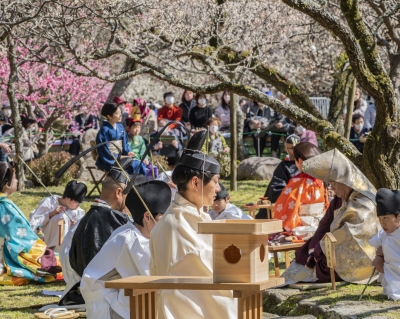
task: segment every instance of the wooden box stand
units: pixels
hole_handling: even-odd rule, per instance
[[[213,277],[145,276],[137,276],[120,279],[104,283],[106,288],[125,289],[125,295],[130,297],[130,319],[157,319],[157,291],[165,289],[194,290],[224,290],[233,291],[233,297],[238,299],[238,319],[262,319],[263,312],[262,291],[285,283],[284,278],[268,278],[268,234],[282,231],[282,222],[278,220],[224,220],[218,221],[199,223],[198,232],[202,234],[213,234]]]
[[[265,281],[269,280],[268,241],[268,234],[276,233],[282,230],[282,220],[221,220],[217,221],[199,223],[198,229],[198,233],[203,234],[213,234],[213,281],[216,283],[253,283]]]

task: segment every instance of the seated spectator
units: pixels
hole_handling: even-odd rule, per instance
[[[360,88],[357,88],[355,93],[354,100],[354,108],[353,115],[358,114],[364,116],[365,113],[367,109],[367,103],[362,97],[362,92]]]
[[[362,154],[363,150],[364,144],[366,140],[365,133],[367,133],[368,129],[364,127],[364,117],[360,114],[354,114],[352,118],[352,126],[349,139]]]
[[[165,104],[162,108],[158,110],[158,122],[159,122],[163,119],[171,120],[180,122],[182,119],[182,110],[178,106],[174,105],[175,100],[174,95],[172,92],[168,92],[164,93],[164,98]],[[174,125],[171,125],[171,129],[177,128],[180,126],[176,124],[172,124]]]
[[[182,118],[181,122],[185,125],[186,125],[190,124],[190,120],[189,117],[191,109],[195,107],[197,103],[195,99],[194,98],[194,92],[193,92],[189,90],[184,90],[181,100],[183,102],[178,106],[181,108],[182,112]]]
[[[206,128],[207,126],[207,122],[212,116],[212,110],[211,106],[207,106],[206,104],[207,102],[206,95],[202,93],[198,93],[200,94],[196,94],[196,101],[197,105],[192,108],[190,112],[189,116],[191,127],[192,130],[196,130],[200,128]]]
[[[221,103],[217,108],[215,112],[216,117],[218,117],[221,123],[221,127],[219,128],[222,130],[231,128],[230,127],[230,92],[228,91],[224,91],[222,96],[221,97]]]
[[[300,136],[300,142],[308,142],[318,147],[318,143],[315,132],[308,130],[301,125],[302,124],[297,123],[296,126],[295,131],[298,136]]]
[[[156,142],[153,148],[153,151],[161,155],[167,156],[169,165],[173,165],[179,161],[180,156],[180,152],[182,149],[182,142],[180,138],[179,139],[180,130],[176,129],[171,129],[171,125],[163,131],[162,135],[160,140]],[[166,126],[169,121],[163,118],[158,124],[158,131],[162,130]],[[163,137],[164,136],[174,137],[170,145],[164,145],[162,141]],[[171,149],[172,146],[174,151],[174,157],[165,155],[160,153],[167,152]],[[151,139],[155,137],[156,133],[151,136]]]
[[[364,127],[368,130],[372,130],[373,126],[374,127],[376,116],[376,108],[374,100],[371,96],[369,102],[369,103],[366,111],[364,117]]]
[[[104,122],[96,137],[96,144],[99,144],[103,142],[113,142],[101,146],[97,148],[98,152],[98,157],[95,165],[101,170],[110,171],[118,155],[120,148],[123,156],[134,157],[135,155],[131,150],[128,141],[127,134],[121,123],[121,110],[116,103],[106,103],[102,108],[102,116],[107,119]],[[132,174],[138,170],[140,174],[145,175],[146,172],[144,164],[140,165],[140,161],[134,160],[127,170],[129,174]]]
[[[273,174],[273,176],[268,186],[264,195],[271,203],[275,203],[288,183],[291,178],[299,174],[300,172],[296,165],[295,161],[294,150],[294,146],[299,143],[300,139],[297,135],[289,135],[284,144],[286,153],[288,154],[286,158],[277,166]],[[266,209],[260,209],[258,214],[256,215],[256,219],[267,219],[267,213]]]
[[[10,103],[8,100],[7,102],[3,104],[1,110],[4,114],[6,118],[6,123],[12,124],[12,118],[11,120],[12,113]],[[5,132],[4,130],[3,132]]]
[[[18,183],[13,166],[8,163],[0,162],[0,169],[0,239],[2,239],[0,245],[1,256],[0,263],[0,284],[5,285],[24,285],[29,283],[29,281],[43,282],[51,282],[56,280],[56,274],[61,273],[61,266],[59,261],[52,250],[48,249],[44,243],[31,228],[29,222],[23,213],[8,197],[17,190]]]
[[[87,107],[82,107],[81,112],[81,113],[76,116],[74,120],[76,124],[76,126],[81,132],[85,132],[89,129],[98,129],[98,124],[96,116],[90,114]]]
[[[150,135],[157,132],[158,125],[157,120],[157,118],[155,112],[149,107],[144,99],[138,98],[133,100],[133,107],[138,106],[139,106],[140,113],[141,119],[142,120],[140,134],[143,138],[148,139]]]
[[[79,207],[86,195],[87,189],[85,184],[74,180],[69,182],[66,186],[62,197],[57,195],[47,197],[42,200],[37,208],[30,213],[30,223],[32,230],[37,232],[40,227],[44,235],[44,241],[49,248],[59,253],[59,240],[60,236],[64,237],[73,225],[84,216],[84,210]],[[60,220],[64,220],[64,234],[59,234],[58,224]]]
[[[244,129],[245,132],[253,132],[252,135],[254,148],[256,152],[256,156],[261,157],[263,153],[266,146],[266,141],[268,133],[266,129],[270,123],[271,120],[274,115],[274,113],[272,109],[255,101],[252,101],[251,105],[247,104],[246,113],[246,117]],[[258,129],[262,130],[259,134],[257,131]]]
[[[34,104],[30,106],[32,112],[34,117],[36,120],[39,128],[43,128],[46,122],[46,117],[43,111],[37,106],[35,106]],[[29,112],[28,113],[29,115]]]
[[[299,226],[311,226],[316,230],[320,221],[324,214],[326,209],[329,205],[326,191],[323,182],[302,172],[302,166],[303,162],[322,153],[320,149],[313,144],[305,142],[296,144],[294,151],[295,163],[301,173],[290,179],[288,184],[284,189],[275,204],[274,214],[274,218],[282,220],[282,226],[286,231],[290,231]]]
[[[6,127],[8,126],[6,117],[2,111],[0,111],[0,128],[1,126],[0,133],[0,162],[7,162],[7,154],[11,152],[11,148],[7,144],[7,140],[3,140],[1,137],[3,133],[3,128],[7,128],[5,129],[7,130],[12,127]]]
[[[149,238],[156,221],[160,219],[170,205],[171,190],[167,184],[161,181],[154,181],[135,186],[142,199],[132,189],[127,196],[126,203],[127,207],[132,214],[134,222],[130,222],[116,229],[98,253],[87,266],[82,277],[81,286],[81,291],[85,301],[87,318],[105,319],[112,318],[130,318],[129,296],[125,296],[123,289],[118,290],[104,287],[104,277],[116,276],[124,278],[132,276],[148,276],[150,259]],[[146,207],[142,204],[141,199],[146,203]]]
[[[271,91],[270,92],[271,86],[270,84],[263,84],[262,88],[262,92],[271,97],[273,97],[273,95]]]
[[[252,219],[252,217],[246,214],[236,206],[230,203],[230,196],[223,185],[219,181],[220,191],[216,193],[215,199],[213,203],[212,208],[209,212],[210,217],[214,220],[229,219]]]
[[[219,122],[217,118],[211,118],[205,123],[209,128],[209,136],[206,140],[202,148],[202,152],[203,152],[215,158],[219,153],[225,154],[229,154],[230,150],[225,140],[225,139],[219,131],[218,124],[219,126]]]

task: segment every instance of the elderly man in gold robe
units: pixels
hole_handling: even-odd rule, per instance
[[[303,163],[303,171],[307,174],[331,184],[332,188],[336,194],[320,223],[316,232],[296,254],[296,258],[282,276],[286,279],[287,284],[299,282],[330,282],[330,271],[327,266],[325,245],[322,239],[327,232],[331,232],[337,240],[335,247],[336,261],[335,275],[337,281],[342,280],[353,283],[364,283],[369,277],[373,269],[371,263],[375,255],[375,250],[368,242],[380,229],[376,211],[375,195],[376,191],[374,187],[357,167],[338,150],[335,149],[314,157]]]

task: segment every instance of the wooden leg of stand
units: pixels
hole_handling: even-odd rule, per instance
[[[278,254],[277,252],[273,252],[274,261],[275,275],[276,277],[280,277],[280,270],[279,265]]]
[[[149,318],[152,319],[158,319],[158,296],[157,291],[154,291],[150,293],[151,297],[150,304],[151,310]]]
[[[262,294],[261,292],[259,293],[242,298],[238,298],[238,319],[262,319],[263,312],[262,305]]]
[[[290,265],[290,260],[289,251],[286,251],[285,254],[285,262],[286,270]]]
[[[335,290],[336,290],[335,274],[334,269],[335,268],[330,268],[330,272],[332,285],[332,289]]]
[[[133,319],[139,319],[139,317],[137,311],[137,296],[131,296],[130,299],[130,318]]]

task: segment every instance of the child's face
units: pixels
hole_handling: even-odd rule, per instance
[[[224,198],[217,200],[214,201],[212,206],[212,210],[216,212],[216,213],[220,213],[224,211],[228,202],[229,202],[229,196],[226,198]]]
[[[140,126],[141,125],[135,124],[131,126],[130,130],[130,134],[133,136],[135,136],[139,134],[140,132]]]
[[[390,215],[380,216],[379,217],[379,221],[383,230],[387,233],[389,233],[389,234],[395,231],[400,225],[400,215],[399,213],[396,217],[394,214],[388,214]]]
[[[80,203],[76,201],[69,198],[65,198],[65,202],[68,209],[73,210],[77,209],[80,205]]]

